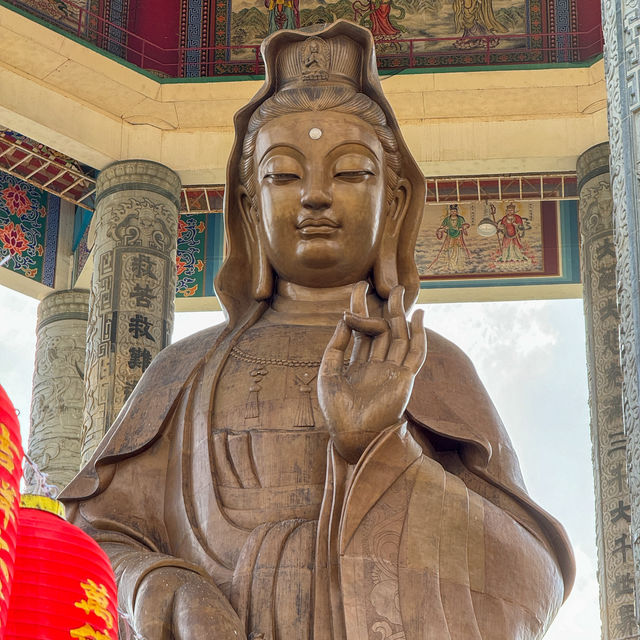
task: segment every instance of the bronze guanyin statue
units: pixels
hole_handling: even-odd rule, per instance
[[[528,498],[510,440],[469,359],[454,345],[424,327],[421,311],[406,320],[419,288],[413,251],[424,202],[424,178],[405,144],[378,79],[370,32],[342,20],[318,32],[279,31],[263,43],[267,79],[262,89],[235,117],[236,138],[228,167],[225,211],[227,252],[215,286],[228,321],[167,347],[152,363],[93,458],[62,495],[73,521],[94,536],[109,554],[118,577],[120,605],[146,640],[263,639],[270,640],[531,640],[542,637],[571,586],[574,572],[571,549],[561,526]]]

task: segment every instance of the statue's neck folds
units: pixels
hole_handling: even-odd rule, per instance
[[[271,324],[288,324],[321,325],[335,326],[342,317],[344,311],[349,310],[351,296],[355,283],[338,287],[306,287],[280,279],[277,279],[276,291],[269,308],[263,316],[262,321]],[[376,309],[377,296],[370,296],[370,309]]]

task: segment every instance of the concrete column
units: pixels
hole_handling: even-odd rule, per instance
[[[85,290],[66,290],[53,293],[44,298],[38,308],[36,353],[31,410],[31,423],[28,450],[30,457],[48,477],[48,483],[62,489],[78,472],[80,464],[80,446],[83,412],[83,375],[85,360],[89,292]],[[27,468],[27,490],[37,489],[31,470]]]
[[[627,443],[628,474],[631,499],[631,530],[635,572],[636,598],[635,618],[639,616],[638,598],[640,594],[640,388],[638,367],[640,363],[640,187],[638,179],[640,144],[640,6],[637,0],[602,0],[605,73],[607,86],[611,181],[612,187],[614,229],[617,263],[617,295],[620,314],[620,350],[623,378],[623,417]],[[637,633],[637,627],[629,623],[628,628]],[[632,612],[630,606],[625,613]]]
[[[596,506],[596,525],[602,629],[604,640],[617,640],[639,633],[634,617],[634,574],[631,547],[630,516],[630,499],[626,463],[626,443],[622,414],[622,372],[620,367],[618,337],[619,319],[616,297],[616,261],[613,230],[612,203],[609,169],[609,144],[603,143],[589,149],[579,157],[577,165],[579,196],[579,214],[582,237],[581,262],[587,343],[587,361]]]
[[[94,220],[93,266],[86,362],[84,426],[82,444],[82,462],[88,460],[154,356],[169,343],[173,324],[176,271],[177,228],[180,181],[175,173],[161,164],[142,160],[131,160],[112,164],[99,173]]]

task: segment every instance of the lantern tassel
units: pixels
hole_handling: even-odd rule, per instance
[[[40,495],[44,495],[50,498],[55,499],[57,496],[59,491],[57,486],[49,484],[47,474],[41,471],[33,459],[25,451],[24,457],[32,473],[35,477],[36,491],[31,490],[30,493],[36,493]]]

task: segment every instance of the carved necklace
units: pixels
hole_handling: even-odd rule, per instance
[[[259,418],[259,393],[261,389],[261,382],[268,373],[267,366],[295,368],[312,368],[317,370],[321,364],[321,360],[305,360],[259,357],[245,352],[235,345],[229,354],[236,359],[256,366],[250,372],[251,377],[248,396],[246,405],[245,418]],[[300,394],[298,400],[294,427],[315,427],[315,422],[311,400],[312,382],[317,378],[317,373],[304,372],[295,376],[295,380]]]
[[[237,359],[245,362],[253,364],[268,365],[286,367],[296,367],[317,368],[321,365],[321,360],[294,360],[270,358],[263,358],[249,354],[234,346],[231,351],[231,355]]]

